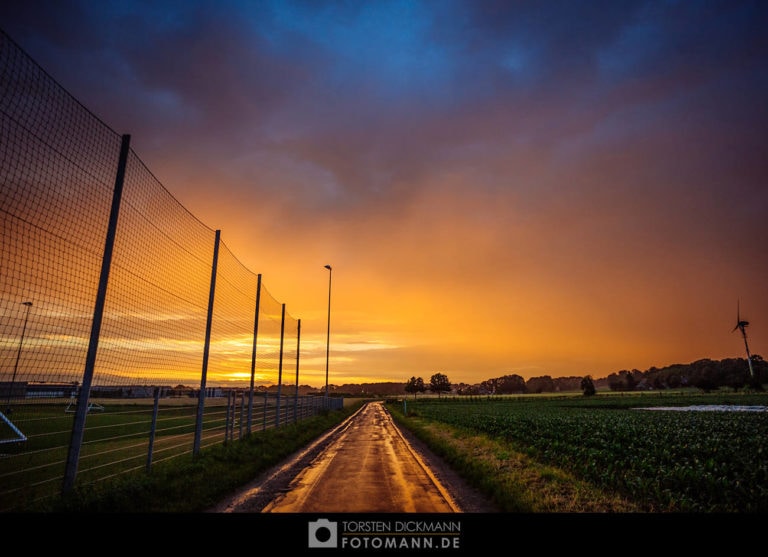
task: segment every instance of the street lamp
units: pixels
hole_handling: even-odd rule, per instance
[[[326,360],[326,369],[325,392],[326,404],[329,393],[328,389],[329,365],[329,352],[330,330],[330,320],[331,298],[331,285],[332,269],[331,265],[325,265],[324,267],[329,270],[328,302],[327,332]]]
[[[21,303],[26,306],[26,310],[24,322],[20,339],[12,378],[6,404],[6,413],[11,414],[10,399],[12,395],[19,362],[25,333],[30,310],[33,305],[31,301],[26,301]]]

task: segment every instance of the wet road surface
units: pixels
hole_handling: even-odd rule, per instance
[[[255,512],[276,513],[345,512],[438,513],[462,512],[454,498],[396,426],[381,402],[372,402],[365,405],[346,421],[271,474],[212,512]]]
[[[379,401],[364,405],[350,420],[332,443],[321,452],[290,484],[289,488],[270,502],[261,512],[393,512],[446,513],[459,511],[455,502],[402,435]]]

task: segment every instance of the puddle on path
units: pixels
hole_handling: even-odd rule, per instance
[[[690,406],[685,406],[647,407],[633,408],[637,410],[676,411],[708,411],[731,412],[764,412],[768,411],[768,406],[758,405],[753,406],[743,405],[694,405]]]

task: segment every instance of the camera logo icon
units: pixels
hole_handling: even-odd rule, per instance
[[[337,548],[337,523],[324,518],[308,522],[308,548]]]

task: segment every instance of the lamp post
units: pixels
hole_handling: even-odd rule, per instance
[[[331,295],[331,285],[332,269],[331,265],[325,265],[324,267],[329,270],[328,302],[327,333],[326,356],[326,367],[325,390],[326,406],[329,393],[328,381],[329,375],[329,358],[330,324]]]
[[[31,301],[26,301],[21,303],[26,306],[26,310],[22,332],[20,338],[12,379],[10,386],[6,404],[6,413],[11,414],[10,400],[12,395],[19,362],[24,338],[28,320],[30,309],[33,305]]]

